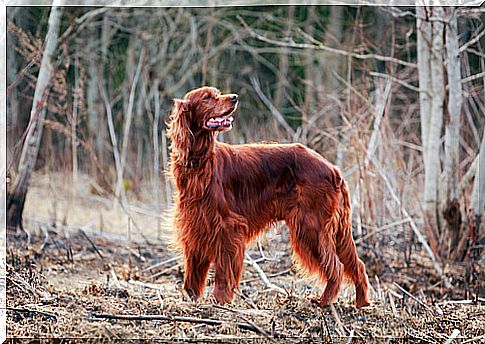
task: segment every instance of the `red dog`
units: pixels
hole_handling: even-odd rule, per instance
[[[185,273],[184,288],[192,298],[199,298],[202,294],[210,265],[214,263],[215,271],[214,299],[220,304],[231,302],[241,276],[246,244],[273,223],[284,220],[289,227],[291,243],[301,265],[307,272],[318,275],[322,281],[326,281],[326,288],[320,299],[314,299],[322,306],[330,304],[337,298],[342,279],[345,274],[354,282],[356,289],[356,304],[358,308],[369,305],[367,294],[368,283],[364,265],[358,257],[352,236],[351,213],[348,188],[338,169],[315,152],[299,144],[260,144],[230,145],[216,141],[217,132],[231,130],[233,120],[232,113],[237,109],[238,97],[235,93],[223,95],[215,88],[203,87],[187,93],[182,99],[175,99],[168,125],[168,135],[171,140],[171,170],[178,189],[176,204],[175,223],[179,240],[185,255]]]

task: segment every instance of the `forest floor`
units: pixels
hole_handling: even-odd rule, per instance
[[[322,289],[310,281],[299,276],[292,267],[290,250],[280,251],[279,241],[283,236],[272,233],[274,237],[249,250],[249,254],[272,282],[285,290],[268,289],[252,265],[246,264],[242,281],[233,303],[222,307],[209,303],[208,298],[212,285],[212,272],[204,298],[198,303],[189,301],[182,291],[182,259],[166,247],[155,243],[129,244],[125,240],[109,239],[106,235],[67,230],[52,227],[45,232],[31,233],[28,244],[25,239],[11,238],[7,250],[7,331],[9,337],[55,337],[113,339],[215,340],[230,341],[271,341],[300,342],[342,340],[412,340],[422,342],[444,342],[454,334],[462,343],[483,342],[485,334],[485,298],[476,296],[462,284],[458,270],[454,282],[456,289],[446,290],[425,259],[418,257],[405,267],[397,261],[375,262],[366,261],[372,286],[372,306],[358,310],[353,306],[352,288],[345,289],[334,306],[321,309],[308,301]],[[128,316],[128,319],[116,319],[116,316]]]
[[[53,197],[35,183],[26,210],[26,227],[29,237],[9,235],[7,250],[7,333],[10,338],[61,337],[101,340],[153,339],[195,341],[265,342],[269,341],[288,342],[363,342],[374,341],[442,343],[455,336],[460,343],[485,342],[485,280],[479,263],[445,266],[445,272],[453,285],[452,289],[445,288],[430,261],[416,246],[411,254],[393,243],[367,245],[362,240],[358,245],[359,254],[366,265],[370,279],[372,306],[358,310],[353,306],[354,292],[352,286],[343,287],[337,303],[323,310],[310,302],[311,297],[319,295],[324,288],[313,280],[302,277],[292,263],[292,253],[287,240],[288,233],[283,226],[272,229],[246,250],[252,260],[245,263],[242,280],[233,302],[223,307],[212,304],[209,300],[213,286],[213,270],[209,276],[204,296],[198,303],[190,301],[183,291],[183,258],[155,235],[136,235],[125,228],[117,233],[108,230],[100,231],[97,223],[84,226],[40,219],[33,206],[44,207],[46,216],[53,213],[44,205]],[[98,217],[74,204],[69,212],[79,217]],[[262,273],[279,288],[268,288],[261,277]],[[90,204],[92,211],[103,211],[102,206]],[[156,226],[156,221],[150,219],[150,225]],[[60,199],[55,204],[66,203]]]

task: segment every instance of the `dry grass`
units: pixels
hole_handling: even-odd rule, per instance
[[[316,340],[329,337],[382,338],[404,338],[431,342],[446,340],[455,328],[460,331],[460,338],[469,339],[484,336],[485,316],[484,299],[456,302],[456,298],[462,300],[462,296],[450,290],[443,290],[438,286],[427,288],[436,282],[431,274],[433,270],[417,264],[412,269],[398,273],[395,279],[381,279],[379,285],[373,278],[373,306],[359,311],[350,303],[353,298],[351,288],[342,292],[334,312],[330,308],[322,310],[308,301],[319,290],[306,280],[300,278],[291,269],[290,253],[286,251],[274,261],[268,260],[259,263],[267,274],[272,282],[286,289],[289,295],[284,297],[273,291],[267,291],[258,276],[250,267],[246,266],[240,291],[231,305],[221,308],[206,302],[213,282],[210,278],[205,298],[197,304],[185,299],[181,289],[182,269],[173,253],[159,245],[127,245],[125,241],[109,240],[102,236],[89,234],[90,242],[79,232],[71,232],[68,239],[57,230],[50,229],[48,242],[40,233],[32,235],[29,247],[24,247],[25,241],[10,242],[7,257],[8,268],[7,277],[7,329],[10,337],[70,337],[194,339],[215,339],[230,340],[256,338],[267,340],[280,339],[300,341],[304,338]],[[195,324],[177,321],[97,320],[95,314],[180,316],[201,319],[217,319],[223,322],[219,325]],[[275,248],[284,245],[275,238],[262,246],[267,255],[274,257]],[[426,286],[409,283],[416,277],[405,274],[411,272],[428,273]],[[262,331],[249,331],[239,328],[236,323],[251,324]],[[392,283],[397,283],[413,296],[408,296]],[[256,248],[249,252],[254,258],[260,254]],[[149,269],[161,261],[166,263]]]
[[[444,342],[458,329],[461,343],[483,341],[485,333],[485,306],[483,277],[474,285],[467,284],[467,265],[447,267],[446,272],[454,284],[454,289],[445,289],[428,259],[417,251],[406,262],[399,246],[392,243],[382,246],[359,244],[358,249],[368,269],[372,290],[373,306],[357,311],[353,305],[353,287],[344,288],[335,307],[322,309],[309,302],[310,298],[322,292],[322,287],[312,281],[299,276],[292,264],[286,229],[273,229],[260,239],[261,247],[253,244],[247,251],[274,284],[286,290],[288,296],[268,289],[252,266],[246,263],[239,290],[232,304],[222,308],[208,302],[213,284],[211,271],[204,298],[198,303],[189,302],[182,291],[183,271],[182,260],[161,241],[155,240],[155,231],[143,236],[133,235],[126,241],[127,224],[111,218],[109,201],[98,199],[90,195],[66,200],[59,188],[55,195],[45,193],[45,183],[37,179],[30,194],[26,214],[30,238],[10,238],[7,253],[7,328],[9,337],[76,337],[110,339],[143,339],[246,341],[264,342],[269,341],[299,342],[336,340],[340,342],[393,339],[397,341]],[[169,317],[162,320],[144,320],[98,319],[98,315],[155,315]],[[67,224],[62,224],[62,216],[57,216],[54,227],[51,218],[54,197],[60,214],[67,209],[66,202],[71,202]],[[90,227],[89,209],[104,216],[105,228],[101,234],[94,214]],[[149,227],[150,216],[138,214],[141,225]],[[187,318],[198,321],[220,321],[215,325],[187,322]],[[75,190],[80,196],[83,190]],[[100,206],[104,201],[106,208]]]

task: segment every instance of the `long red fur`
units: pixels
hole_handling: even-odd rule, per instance
[[[175,99],[168,123],[168,135],[171,141],[171,172],[177,186],[175,221],[177,237],[185,256],[184,288],[191,297],[198,298],[202,295],[210,266],[214,264],[215,274],[213,298],[220,304],[231,302],[241,276],[246,244],[276,221],[285,221],[290,231],[290,238],[294,253],[302,267],[310,274],[317,275],[326,285],[323,295],[315,300],[322,306],[332,303],[337,298],[343,276],[349,277],[356,286],[356,307],[369,305],[367,294],[368,282],[364,264],[358,257],[352,234],[349,190],[339,170],[317,153],[300,144],[258,144],[230,145],[216,141],[217,131],[205,125],[210,117],[226,116],[236,109],[233,95],[221,95],[219,91],[210,87],[203,87],[187,93],[182,99]]]

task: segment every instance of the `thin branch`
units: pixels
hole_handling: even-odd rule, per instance
[[[247,330],[261,334],[265,335],[268,331],[260,332],[260,328],[255,326],[248,323],[234,322],[225,321],[213,319],[178,316],[150,315],[125,315],[103,314],[95,314],[97,313],[91,315],[92,318],[97,319],[112,319],[117,320],[140,321],[157,321],[180,322],[184,322],[200,324],[204,324],[216,326],[231,324],[238,326],[240,329]]]
[[[463,84],[480,78],[484,78],[485,76],[485,72],[480,72],[482,73],[476,73],[478,74],[471,75],[461,80],[462,85]]]
[[[425,90],[420,90],[419,87],[417,87],[413,85],[395,77],[387,74],[375,72],[370,72],[370,75],[373,76],[386,78],[398,84],[411,90],[419,93],[419,92],[423,91],[424,92],[428,92]]]
[[[359,59],[374,59],[386,62],[391,62],[402,65],[414,68],[418,68],[416,64],[391,57],[384,56],[372,53],[368,54],[362,54],[354,53],[326,46],[320,42],[311,37],[311,39],[314,44],[301,43],[289,42],[284,42],[270,39],[259,34],[252,30],[245,22],[239,14],[237,17],[241,23],[246,29],[252,37],[264,42],[284,47],[288,47],[300,49],[309,49],[320,50],[335,54],[354,58]]]
[[[67,39],[69,35],[71,35],[74,31],[74,36],[80,33],[84,27],[85,26],[89,23],[91,19],[96,16],[102,14],[108,10],[110,8],[106,7],[102,7],[88,12],[83,15],[82,17],[78,18],[76,18],[73,24],[67,28],[60,38],[60,41],[63,42]]]
[[[103,261],[104,258],[104,256],[102,253],[98,248],[96,244],[90,239],[83,229],[79,229],[79,233],[88,241],[93,249]]]
[[[485,29],[479,33],[472,39],[464,44],[459,48],[460,53],[466,50],[466,49],[474,44],[480,40],[485,34]]]
[[[395,286],[408,296],[431,312],[433,312],[433,309],[417,298],[398,284],[395,282],[393,282],[394,287]]]
[[[15,312],[24,313],[32,313],[42,315],[51,318],[56,319],[57,317],[57,315],[52,313],[45,312],[43,311],[30,309],[13,307],[6,307],[7,310]]]
[[[270,334],[260,327],[252,322],[252,321],[247,319],[240,310],[233,309],[218,305],[213,305],[214,308],[219,309],[220,309],[231,312],[232,313],[237,314],[245,321],[250,325],[257,329],[259,333],[270,339],[274,339],[270,337]]]
[[[391,90],[391,81],[387,80],[384,91],[380,98],[376,100],[377,103],[375,107],[375,113],[376,111],[375,117],[373,131],[369,140],[366,155],[364,162],[364,166],[368,167],[369,160],[373,157],[374,153],[377,148],[380,131],[381,123],[388,101]]]
[[[260,87],[258,79],[255,75],[251,75],[250,78],[251,83],[255,91],[260,98],[263,102],[268,108],[272,114],[276,119],[285,129],[290,137],[295,137],[295,131],[291,127],[286,121],[284,117],[275,107],[262,91]]]
[[[132,83],[130,91],[127,111],[125,123],[123,133],[123,139],[121,155],[120,166],[121,171],[117,183],[115,194],[118,198],[121,188],[123,188],[123,174],[126,161],[127,149],[128,144],[129,140],[129,134],[131,126],[133,115],[133,110],[135,93],[138,82],[141,72],[142,64],[144,56],[144,48],[142,48],[140,54],[138,63]]]
[[[117,178],[118,180],[122,179],[122,172],[117,140],[115,131],[114,126],[112,113],[111,106],[108,99],[105,87],[99,84],[100,92],[102,98],[104,102],[106,112],[108,119],[108,124],[109,132],[112,144],[114,158],[115,162],[115,166],[117,174]],[[124,206],[127,204],[125,192],[124,188],[121,188],[121,202]]]
[[[369,234],[359,238],[354,241],[356,245],[373,236],[388,229],[410,222],[410,218],[406,218],[383,226],[376,229]]]
[[[248,253],[245,254],[246,258],[246,262],[252,266],[256,271],[265,285],[270,289],[276,290],[279,293],[283,295],[288,296],[288,293],[282,288],[276,285],[269,281],[269,280],[265,273],[257,263],[250,257]]]
[[[401,207],[403,215],[409,220],[411,228],[416,235],[419,241],[423,246],[428,255],[431,259],[435,269],[440,276],[444,282],[446,288],[452,288],[452,286],[447,278],[444,274],[436,258],[426,239],[417,226],[407,211],[402,205],[400,200],[393,188],[379,163],[374,159],[372,160],[378,172],[381,176],[384,181],[389,192],[396,203]]]

